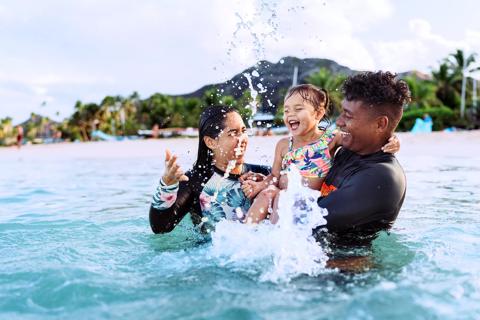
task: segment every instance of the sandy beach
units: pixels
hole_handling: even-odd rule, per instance
[[[31,145],[23,146],[20,150],[15,147],[0,148],[0,159],[4,161],[19,159],[17,157],[39,159],[46,158],[65,159],[114,158],[143,158],[148,157],[163,159],[165,147],[181,155],[186,153],[193,155],[187,157],[194,159],[197,148],[197,138],[177,138],[173,139],[143,140],[129,141],[107,142],[66,143],[43,145]],[[449,132],[437,132],[425,134],[397,133],[401,143],[401,150],[398,155],[400,159],[410,155],[447,156],[476,157],[480,156],[480,130],[473,131]],[[283,136],[274,136],[272,137],[250,137],[246,156],[247,160],[253,157],[258,159],[258,157],[270,159],[273,154],[275,143]]]

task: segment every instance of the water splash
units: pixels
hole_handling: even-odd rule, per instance
[[[270,64],[261,62],[267,59],[267,48],[271,42],[279,42],[284,37],[279,32],[281,25],[282,18],[280,16],[282,12],[290,17],[292,14],[305,9],[304,5],[294,4],[296,5],[281,4],[266,0],[254,0],[250,5],[242,6],[235,13],[235,28],[227,44],[226,56],[220,62],[219,68],[214,67],[215,70],[222,70],[226,63],[232,63],[237,64],[239,59],[243,60],[249,58],[258,62],[253,71],[243,74],[247,79],[251,100],[247,106],[252,112],[247,121],[250,129],[250,134],[254,134],[253,124],[255,123],[253,119],[259,109],[264,106],[269,110],[275,110],[275,107],[268,97],[273,95],[274,88],[267,86],[263,81],[263,76],[269,73]],[[240,91],[245,90],[245,82],[237,83],[232,79],[231,84]],[[265,100],[260,106],[257,98],[260,93]],[[222,90],[217,90],[217,95],[223,95]],[[230,75],[223,74],[226,78]],[[258,77],[258,79],[252,79],[252,77]]]
[[[236,164],[237,161],[234,159],[228,162],[226,170],[225,170],[223,178],[225,178],[225,179],[229,177],[231,171],[235,168]]]
[[[258,95],[258,91],[254,88],[252,80],[252,76],[257,77],[259,76],[258,71],[254,70],[251,74],[249,73],[243,73],[243,74],[247,80],[250,92],[251,100],[248,105],[247,107],[251,109],[252,113],[249,118],[248,120],[249,128],[252,129],[253,127],[253,119],[256,113],[257,113],[258,105],[257,99]]]
[[[229,160],[227,166],[225,170],[224,177],[224,178],[228,178],[231,172],[235,167],[237,163],[237,159],[244,151],[242,148],[242,144],[246,138],[246,134],[242,134],[238,140],[237,144],[234,149],[234,155],[235,159]]]
[[[325,209],[320,208],[317,204],[318,192],[303,186],[301,176],[296,167],[292,167],[287,174],[289,181],[289,189],[281,191],[279,202],[279,222],[273,226],[268,220],[258,225],[247,225],[225,220],[218,223],[215,230],[212,234],[212,245],[210,253],[214,258],[218,259],[220,265],[247,272],[258,272],[260,281],[287,282],[296,277],[303,275],[313,276],[326,272],[325,266],[328,258],[323,248],[317,243],[312,235],[312,229],[326,224],[324,217],[327,213]]]

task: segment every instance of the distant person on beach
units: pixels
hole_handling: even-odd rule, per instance
[[[159,126],[158,124],[155,124],[152,129],[152,137],[153,139],[157,139],[158,138],[160,133]]]
[[[152,200],[149,214],[150,224],[154,233],[163,233],[172,231],[189,211],[193,222],[206,232],[211,230],[220,219],[242,220],[250,205],[250,201],[243,193],[239,177],[246,172],[260,173],[265,175],[269,174],[269,168],[262,166],[244,163],[244,154],[248,144],[248,138],[245,125],[237,110],[226,106],[209,106],[202,112],[199,125],[199,140],[198,155],[192,169],[184,173],[177,162],[177,157],[166,150],[165,169]]]
[[[20,149],[23,142],[24,132],[24,130],[22,126],[18,125],[17,128],[17,148]]]
[[[433,125],[433,121],[431,117],[428,113],[424,113],[423,118],[416,118],[415,124],[411,130],[412,133],[427,133],[432,132]]]
[[[394,132],[402,116],[404,105],[410,101],[410,92],[407,84],[402,80],[397,79],[395,74],[380,71],[362,73],[349,77],[342,86],[345,99],[341,102],[343,110],[336,123],[341,133],[341,146],[333,158],[333,164],[322,185],[322,195],[317,202],[319,206],[328,210],[326,226],[330,232],[346,240],[350,234],[354,237],[363,236],[367,239],[375,237],[378,231],[390,228],[396,219],[404,200],[406,191],[406,179],[402,168],[393,154],[383,152],[382,148]]]
[[[247,175],[241,178],[244,180],[242,188],[247,196],[254,199],[253,203],[248,212],[245,222],[258,223],[270,215],[270,219],[274,224],[278,219],[277,209],[278,205],[278,198],[280,191],[287,188],[286,173],[292,164],[297,167],[303,179],[303,184],[312,189],[319,191],[331,166],[331,156],[340,145],[341,141],[340,135],[327,128],[319,128],[319,124],[328,115],[330,107],[328,92],[310,84],[303,84],[291,88],[287,93],[284,102],[284,111],[283,120],[290,133],[289,137],[281,139],[277,144],[271,174],[261,181],[256,181]],[[391,143],[386,145],[383,150],[389,152],[394,152],[398,151],[397,139],[392,139]]]

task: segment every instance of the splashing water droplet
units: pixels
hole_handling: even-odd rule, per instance
[[[252,111],[252,113],[249,119],[248,118],[248,123],[250,128],[253,128],[253,118],[257,112],[257,101],[258,91],[254,89],[251,76],[249,73],[244,73],[245,78],[247,79],[250,92],[251,100],[248,106]]]
[[[244,218],[245,214],[244,213],[240,207],[237,207],[235,210],[236,217],[240,220]]]
[[[318,195],[318,191],[312,190],[302,185],[302,178],[297,168],[293,167],[288,171],[289,189],[281,191],[279,201],[279,221],[275,226],[267,222],[257,225],[245,225],[225,220],[221,221],[216,225],[216,229],[212,234],[212,245],[210,253],[213,257],[219,259],[222,265],[231,264],[238,268],[258,270],[260,281],[282,282],[288,281],[303,274],[314,276],[324,272],[329,272],[325,268],[328,258],[322,247],[316,242],[312,235],[312,229],[326,224],[324,217],[327,213],[325,209],[319,208],[316,202]]]

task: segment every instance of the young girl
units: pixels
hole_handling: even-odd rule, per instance
[[[284,102],[284,122],[290,132],[290,136],[282,139],[277,144],[271,174],[265,179],[259,182],[247,178],[243,183],[242,188],[247,197],[251,199],[256,197],[246,216],[246,223],[257,223],[267,217],[271,213],[270,219],[274,224],[278,218],[276,211],[279,191],[287,187],[286,175],[282,173],[292,164],[296,165],[299,170],[305,185],[315,190],[319,190],[331,166],[331,159],[340,142],[340,136],[336,136],[332,130],[319,128],[319,123],[329,111],[329,99],[327,91],[310,84],[303,84],[291,88],[287,93]],[[398,151],[396,140],[385,145],[387,152]]]

